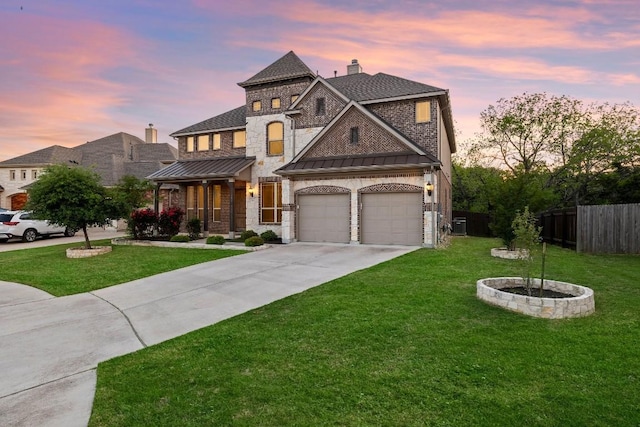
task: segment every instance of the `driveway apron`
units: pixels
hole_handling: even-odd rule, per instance
[[[187,333],[306,290],[331,280],[413,251],[417,247],[353,245],[334,245],[294,243],[192,266],[88,293],[58,298],[19,284],[0,282],[0,426],[86,426],[90,416],[96,381],[96,368],[98,363]]]

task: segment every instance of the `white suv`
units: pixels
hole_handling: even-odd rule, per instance
[[[32,219],[30,212],[24,211],[2,211],[0,214],[0,241],[6,241],[13,238],[20,238],[25,242],[33,242],[39,236],[48,236],[56,234],[63,234],[68,237],[75,235],[75,231],[67,228],[54,225],[45,220],[40,220]]]

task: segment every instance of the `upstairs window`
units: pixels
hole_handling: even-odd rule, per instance
[[[189,152],[193,152],[194,150],[194,137],[192,136],[188,136],[186,140],[186,151]]]
[[[243,131],[237,131],[233,133],[233,148],[242,148],[246,147],[246,131],[242,130]]]
[[[359,128],[357,127],[351,127],[350,132],[350,143],[353,145],[357,145],[359,141]]]
[[[317,98],[316,101],[315,110],[315,114],[318,115],[324,115],[326,111],[325,102],[325,98]]]
[[[199,135],[197,138],[197,150],[200,151],[208,151],[209,149],[209,135]]]
[[[261,102],[260,100],[255,100],[257,101],[253,101],[252,106],[252,110],[255,112],[261,111],[262,107]]]
[[[32,180],[36,180],[38,176],[38,170],[32,170]]]
[[[429,122],[431,119],[431,110],[430,105],[431,105],[430,101],[420,101],[415,103],[415,111],[416,123],[420,123]]]
[[[292,105],[299,97],[299,94],[293,94],[295,95],[291,95],[290,101]]]
[[[280,109],[281,107],[281,102],[280,98],[272,98],[271,103],[271,108],[274,109]]]
[[[10,179],[11,181],[15,181],[16,179],[16,170],[10,170]]]
[[[213,136],[213,145],[212,149],[215,150],[220,150],[221,148],[221,135],[218,133],[214,133]]]
[[[25,170],[21,170],[21,180],[23,181],[27,179],[27,171]]]
[[[284,151],[284,124],[281,122],[272,122],[267,127],[267,154],[272,156],[279,155],[283,155]]]

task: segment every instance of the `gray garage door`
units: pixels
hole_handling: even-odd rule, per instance
[[[422,193],[364,193],[362,197],[361,228],[361,237],[362,243],[373,244],[422,245],[423,241],[423,212]]]
[[[350,239],[350,194],[307,194],[298,196],[298,219],[299,241],[314,242],[324,242],[349,243]]]

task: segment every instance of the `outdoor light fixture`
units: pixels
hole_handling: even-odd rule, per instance
[[[431,196],[434,188],[434,186],[431,182],[427,182],[426,186],[425,187],[429,196]]]
[[[252,197],[253,199],[254,195],[254,190],[251,188],[249,188],[249,193],[250,197]]]

